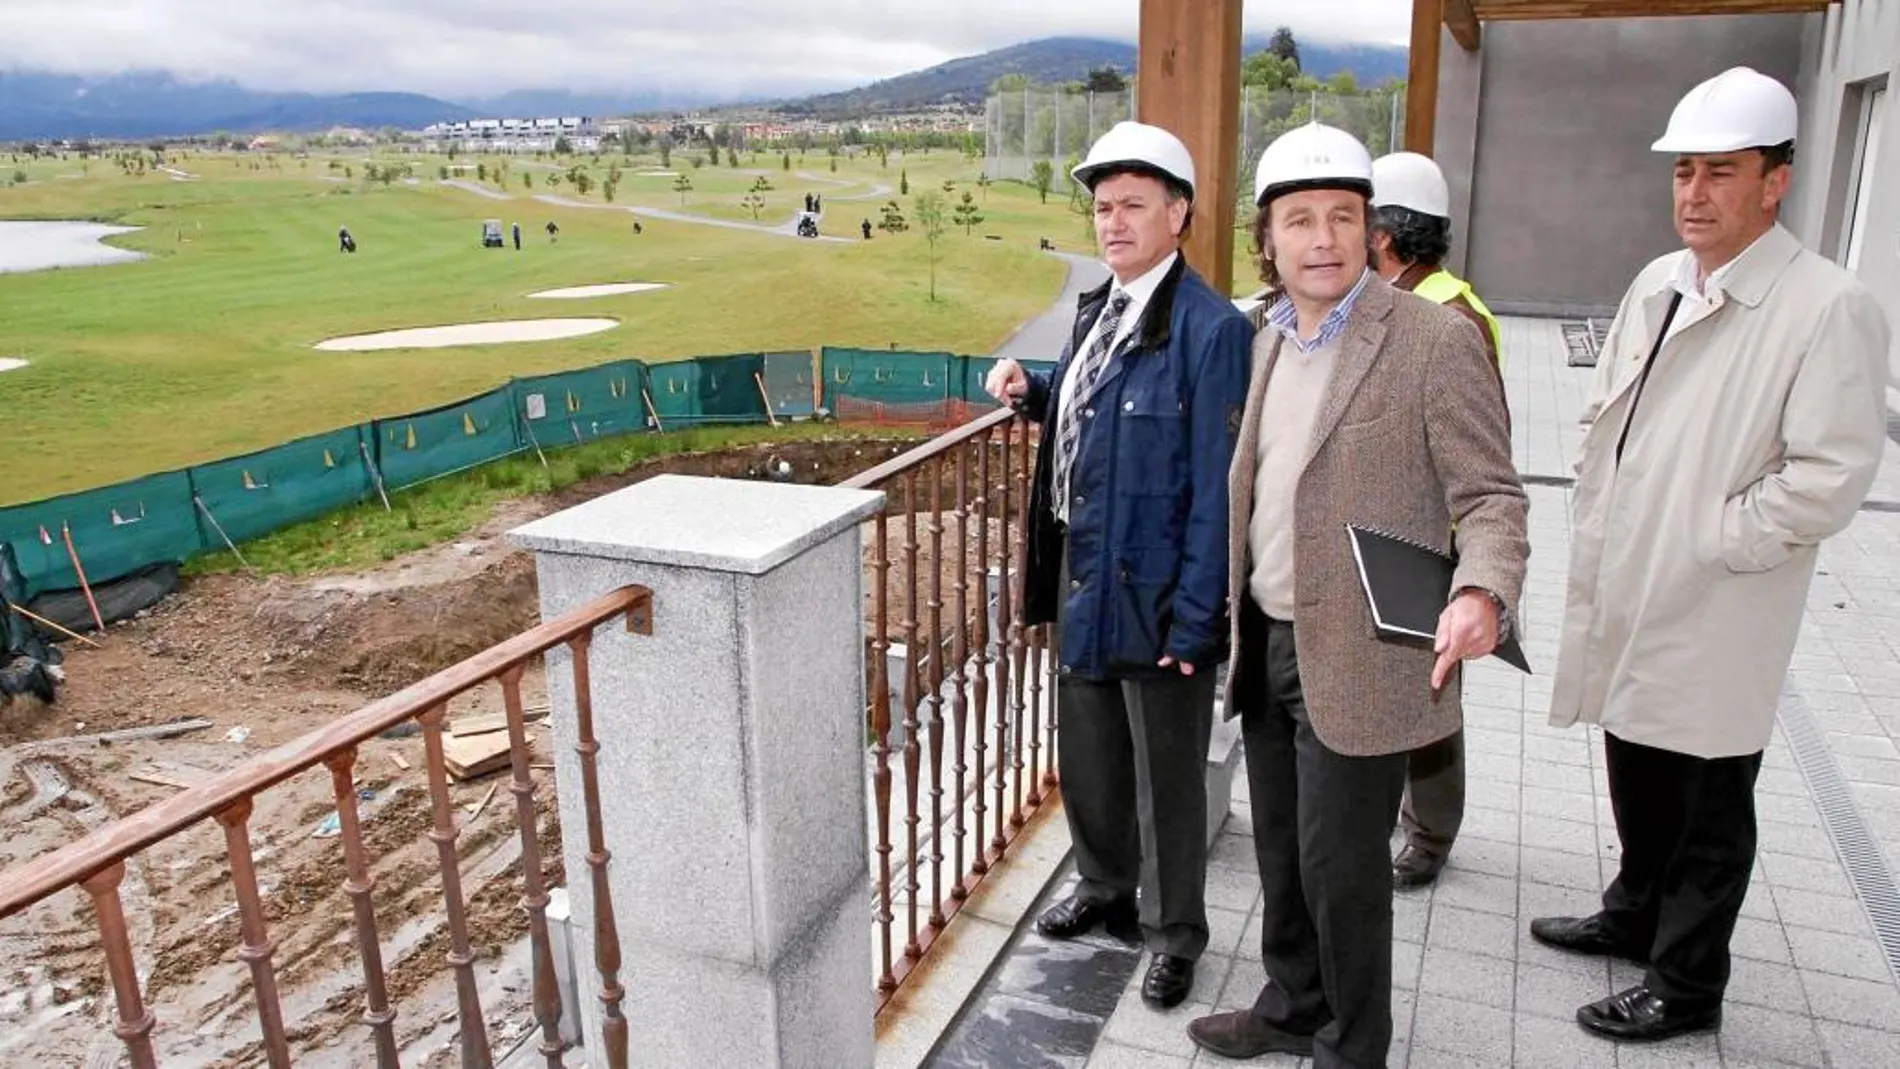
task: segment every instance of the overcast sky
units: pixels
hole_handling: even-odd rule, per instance
[[[722,93],[801,91],[854,85],[1046,35],[1135,38],[1139,0],[0,0],[0,67],[88,74],[159,68],[194,77],[229,77],[253,88],[319,91],[402,90],[469,99],[521,88],[564,88],[580,91],[708,91]],[[1245,7],[1248,32],[1268,32],[1281,23],[1310,39],[1404,43],[1411,0],[1250,0]]]

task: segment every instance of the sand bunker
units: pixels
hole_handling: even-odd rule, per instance
[[[317,343],[316,349],[328,351],[370,351],[409,348],[427,348],[541,341],[575,337],[604,331],[618,326],[618,321],[610,318],[552,318],[546,319],[499,321],[405,329],[334,338]]]
[[[12,358],[0,358],[0,373],[18,369],[26,367],[28,364],[27,360]]]
[[[577,286],[547,290],[529,294],[529,298],[548,299],[578,299],[635,293],[667,288],[667,284],[633,282]]]
[[[0,273],[37,271],[55,268],[94,266],[142,260],[146,254],[101,244],[103,238],[135,231],[140,228],[65,221],[0,221]]]

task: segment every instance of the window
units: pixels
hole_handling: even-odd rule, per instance
[[[1861,87],[1857,95],[1861,102],[1858,144],[1855,151],[1853,187],[1850,214],[1846,222],[1846,239],[1841,260],[1850,271],[1857,268],[1865,240],[1870,204],[1874,190],[1874,176],[1878,164],[1883,118],[1887,96],[1887,86],[1880,84]]]

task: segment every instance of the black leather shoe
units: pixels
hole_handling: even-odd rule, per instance
[[[1577,1012],[1577,1021],[1586,1030],[1618,1041],[1651,1042],[1687,1034],[1718,1029],[1721,1022],[1721,1004],[1697,1007],[1664,1001],[1642,984],[1608,998],[1582,1007]]]
[[[1406,891],[1424,887],[1434,883],[1445,864],[1445,859],[1434,855],[1408,843],[1392,862],[1393,884],[1395,890]]]
[[[1234,1059],[1253,1059],[1272,1052],[1300,1057],[1311,1057],[1313,1050],[1312,1036],[1288,1032],[1262,1020],[1247,1009],[1201,1017],[1190,1023],[1187,1033],[1198,1046],[1217,1055]]]
[[[1036,920],[1036,931],[1049,938],[1063,940],[1074,938],[1103,925],[1120,938],[1129,927],[1138,924],[1136,910],[1132,902],[1100,902],[1086,901],[1077,896],[1072,896],[1046,909]]]
[[[1163,1009],[1174,1007],[1185,1000],[1193,985],[1195,966],[1191,959],[1156,953],[1145,976],[1142,987],[1142,998],[1150,1004]]]
[[[1598,915],[1580,918],[1566,917],[1536,918],[1530,924],[1531,935],[1538,942],[1574,953],[1622,958],[1637,964],[1647,964],[1647,950]]]

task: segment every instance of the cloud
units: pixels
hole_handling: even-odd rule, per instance
[[[92,75],[159,69],[194,78],[230,78],[252,88],[303,91],[408,90],[455,98],[477,98],[525,88],[604,92],[685,92],[730,95],[811,91],[852,86],[1010,44],[1046,36],[1096,36],[1132,40],[1138,28],[1139,3],[1078,0],[967,0],[922,4],[909,0],[231,0],[6,0],[0,66]],[[1319,4],[1251,0],[1246,9],[1247,32],[1264,33],[1285,22],[1304,39],[1403,43],[1409,22],[1409,0],[1333,0]]]

